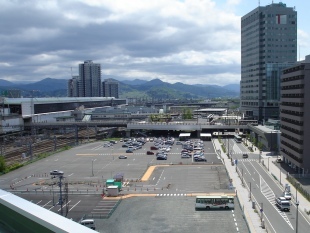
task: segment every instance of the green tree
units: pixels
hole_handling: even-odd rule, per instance
[[[1,154],[0,157],[0,172],[4,172],[6,168],[6,166],[4,158]]]
[[[192,111],[189,109],[183,109],[183,119],[192,119],[193,118]]]
[[[262,142],[259,141],[258,143],[258,147],[259,151],[261,151],[263,146]]]

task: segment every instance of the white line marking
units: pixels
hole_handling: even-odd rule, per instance
[[[41,207],[44,207],[51,202],[51,200],[44,205]]]
[[[73,206],[72,207],[69,211],[70,211],[77,205],[81,202],[81,200]]]

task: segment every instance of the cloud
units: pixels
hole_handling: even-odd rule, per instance
[[[71,77],[70,70],[72,66],[74,75],[78,73],[78,64],[90,59],[102,65],[102,74],[111,75],[120,80],[127,79],[143,78],[147,80],[158,78],[168,82],[176,82],[210,84],[215,83],[219,84],[238,83],[240,79],[240,17],[214,0],[158,0],[154,1],[136,0],[127,1],[121,0],[68,0],[48,1],[32,0],[31,2],[14,0],[10,1],[0,0],[0,39],[2,43],[0,47],[0,65],[3,69],[0,78],[14,80],[37,81],[46,77],[67,79]],[[229,0],[224,4],[234,6],[241,2],[237,0]]]

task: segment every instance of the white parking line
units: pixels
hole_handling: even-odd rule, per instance
[[[78,202],[73,206],[72,207],[69,211],[70,211],[77,205],[81,202],[81,200]]]
[[[41,207],[44,207],[50,203],[51,201],[51,200],[44,205]]]

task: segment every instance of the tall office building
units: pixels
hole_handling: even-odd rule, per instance
[[[310,149],[310,145],[307,140],[310,136],[310,92],[308,91],[310,87],[310,55],[308,55],[305,60],[290,68],[285,69],[281,78],[281,105],[280,109],[281,125],[281,136],[280,145],[281,153],[286,163],[290,164],[299,173],[310,173],[310,157],[309,153]]]
[[[83,64],[79,64],[79,97],[100,97],[101,95],[101,65],[99,64],[94,63],[90,60],[86,60]]]
[[[71,77],[73,78],[68,80],[67,95],[69,97],[79,97],[79,76],[73,76]]]
[[[271,118],[279,118],[280,87],[280,77],[283,69],[291,66],[297,62],[297,13],[292,7],[288,7],[282,3],[275,3],[262,7],[261,5],[241,18],[241,66],[240,99],[241,110],[247,117],[261,121]]]
[[[103,83],[102,81],[102,89],[103,91],[102,96],[105,97],[112,97],[119,98],[119,82],[117,80],[111,79],[105,79]]]

